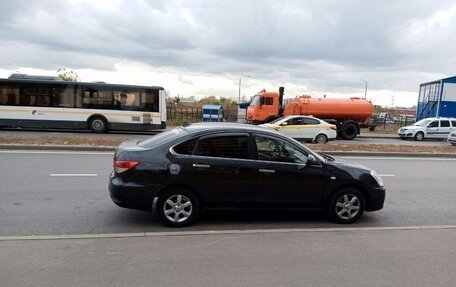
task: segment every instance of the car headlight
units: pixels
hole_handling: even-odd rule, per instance
[[[375,170],[371,170],[370,173],[372,177],[376,180],[379,186],[383,187],[384,185],[382,178],[381,178]]]

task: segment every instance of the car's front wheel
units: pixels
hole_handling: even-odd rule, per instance
[[[194,193],[189,190],[182,188],[173,188],[166,191],[158,198],[156,207],[158,215],[162,223],[165,225],[173,227],[182,227],[187,226],[196,221],[199,215],[200,207],[200,203]]]
[[[330,198],[328,206],[328,214],[330,219],[338,223],[347,224],[352,223],[358,220],[364,212],[365,202],[363,194],[359,190],[352,188],[345,188],[338,191]]]
[[[414,137],[415,140],[418,141],[422,141],[424,138],[424,133],[422,132],[417,132]]]

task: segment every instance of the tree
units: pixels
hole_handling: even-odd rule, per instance
[[[77,82],[81,81],[80,80],[76,72],[75,71],[64,68],[59,68],[57,71],[58,77],[59,77],[65,81]]]

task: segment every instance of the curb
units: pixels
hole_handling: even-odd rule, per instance
[[[65,145],[26,145],[4,144],[0,144],[0,150],[19,150],[52,151],[79,151],[83,152],[98,151],[112,152],[115,151],[115,147],[109,146],[87,146]],[[456,158],[456,153],[414,153],[392,152],[364,152],[342,151],[330,151],[326,152],[322,152],[329,155],[338,156],[354,156],[377,157],[412,157],[435,158]]]
[[[7,144],[0,144],[0,150],[44,150],[67,151],[114,151],[116,147],[108,146],[88,146],[66,145],[27,145]]]

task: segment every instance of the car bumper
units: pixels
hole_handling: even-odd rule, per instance
[[[398,134],[401,138],[408,137],[413,137],[413,133],[412,132],[409,132],[405,133],[398,133]]]
[[[383,208],[385,199],[386,191],[384,187],[379,187],[373,189],[370,194],[370,197],[368,202],[366,202],[365,210],[368,212],[373,211],[380,210]]]
[[[126,181],[119,177],[115,177],[114,174],[111,174],[109,182],[109,190],[112,201],[117,205],[125,208],[143,210],[150,211],[152,208],[153,201],[157,194],[157,188],[153,186],[146,186]]]

